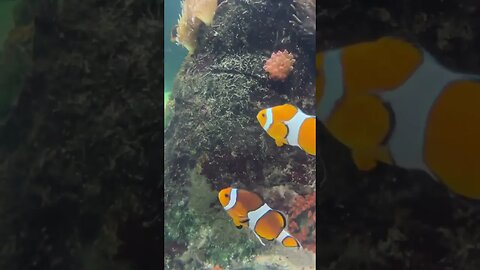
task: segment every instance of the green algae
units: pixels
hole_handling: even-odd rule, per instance
[[[248,262],[261,246],[257,239],[246,229],[239,230],[233,224],[232,220],[223,209],[217,199],[217,191],[211,189],[207,179],[199,174],[196,170],[192,170],[190,177],[191,182],[188,188],[188,199],[181,200],[176,206],[166,210],[165,221],[165,237],[167,244],[184,243],[187,248],[180,258],[185,266],[194,267],[198,267],[205,262],[227,266],[239,262]],[[172,262],[173,258],[169,258],[165,262]]]
[[[173,111],[173,100],[169,97],[171,97],[171,92],[164,92],[164,127],[165,129],[168,125],[172,117]]]

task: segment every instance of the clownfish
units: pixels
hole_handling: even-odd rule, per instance
[[[285,230],[287,223],[285,215],[280,211],[272,209],[255,193],[246,190],[233,188],[229,187],[221,190],[218,195],[218,198],[221,204],[233,221],[234,224],[239,230],[245,226],[249,227],[254,233],[262,245],[266,245],[262,242],[262,238],[269,241],[275,240],[286,247],[302,247],[299,241]]]
[[[274,139],[277,146],[280,147],[286,144],[299,147],[307,153],[311,155],[316,155],[316,120],[315,116],[308,115],[304,113],[298,108],[290,104],[285,104],[261,110],[257,115],[257,120],[270,137]]]
[[[435,179],[443,183],[454,193],[473,199],[480,199],[480,76],[451,71],[440,64],[424,49],[399,38],[385,37],[378,40],[360,43],[329,51],[318,53],[316,57],[317,73],[316,89],[317,101],[317,116],[333,136],[351,149],[353,159],[358,169],[366,171],[375,168],[379,161],[408,169],[419,169],[425,171]]]

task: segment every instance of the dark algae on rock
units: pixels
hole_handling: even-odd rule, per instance
[[[162,46],[160,38],[162,33],[161,8],[163,1],[99,1],[95,0],[75,1],[22,1],[34,12],[32,24],[34,32],[31,74],[21,88],[17,103],[0,129],[0,269],[161,269],[162,237],[162,190],[161,171],[158,165],[162,157],[161,110]]]
[[[373,171],[365,173],[358,172],[350,157],[350,152],[320,126],[318,134],[319,154],[327,168],[328,180],[318,192],[319,256],[319,269],[433,269],[437,270],[458,269],[474,270],[480,267],[479,247],[480,231],[480,203],[454,195],[440,183],[435,181],[424,172],[406,170],[382,164]],[[480,74],[479,46],[480,42],[480,5],[475,1],[363,1],[348,0],[344,1],[322,1],[317,3],[317,50],[321,51],[376,39],[388,35],[398,36],[419,44],[432,54],[443,65],[458,72]],[[458,139],[462,140],[462,134],[458,134]]]
[[[290,22],[295,11],[291,1],[220,1],[211,26],[200,25],[197,47],[192,55],[187,56],[176,78],[172,92],[173,109],[171,121],[165,131],[165,204],[166,226],[165,231],[166,269],[203,269],[207,263],[211,265],[219,264],[223,267],[245,265],[256,255],[265,250],[251,232],[244,230],[237,230],[219,203],[216,195],[219,190],[231,186],[259,192],[267,191],[272,187],[284,185],[298,193],[311,193],[315,184],[315,159],[296,147],[285,146],[279,149],[272,139],[267,136],[256,120],[256,115],[261,109],[285,103],[296,104],[309,114],[314,114],[314,67],[313,46],[307,46],[302,40],[313,37],[313,33],[296,31],[296,26]],[[262,68],[272,52],[285,49],[295,55],[296,61],[292,73],[282,82],[271,81]],[[201,186],[204,192],[196,191],[199,179],[204,182]],[[192,200],[199,201],[193,205],[205,205],[194,209],[190,207]],[[283,197],[284,205],[279,205],[286,210],[289,202]]]

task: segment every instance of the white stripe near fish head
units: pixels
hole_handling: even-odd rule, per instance
[[[236,204],[237,200],[237,196],[238,190],[236,188],[232,188],[231,192],[230,193],[230,198],[229,203],[223,208],[227,211],[229,210]]]
[[[267,110],[266,108],[266,121],[264,126],[263,127],[265,131],[269,131],[268,130],[273,123],[273,117],[272,108],[268,108]]]

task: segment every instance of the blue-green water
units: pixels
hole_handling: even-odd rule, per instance
[[[5,0],[0,2],[0,121],[5,116],[8,111],[13,99],[16,95],[18,88],[15,77],[20,74],[21,75],[22,71],[17,70],[18,66],[16,66],[17,62],[14,62],[14,65],[5,62],[4,52],[5,50],[4,46],[10,32],[14,27],[14,14],[15,8],[18,2],[17,0]]]
[[[3,49],[3,44],[10,30],[12,29],[13,25],[13,10],[15,5],[17,1],[16,0],[12,0],[10,1],[0,1],[0,42],[1,46],[0,51],[4,50]]]
[[[178,71],[184,59],[187,54],[187,50],[184,48],[175,44],[175,43],[170,41],[171,30],[175,25],[177,23],[178,17],[181,12],[181,7],[180,0],[166,0],[165,3],[164,24],[165,28],[164,35],[165,46],[164,47],[164,72],[164,93],[170,92],[173,86],[173,82]]]

